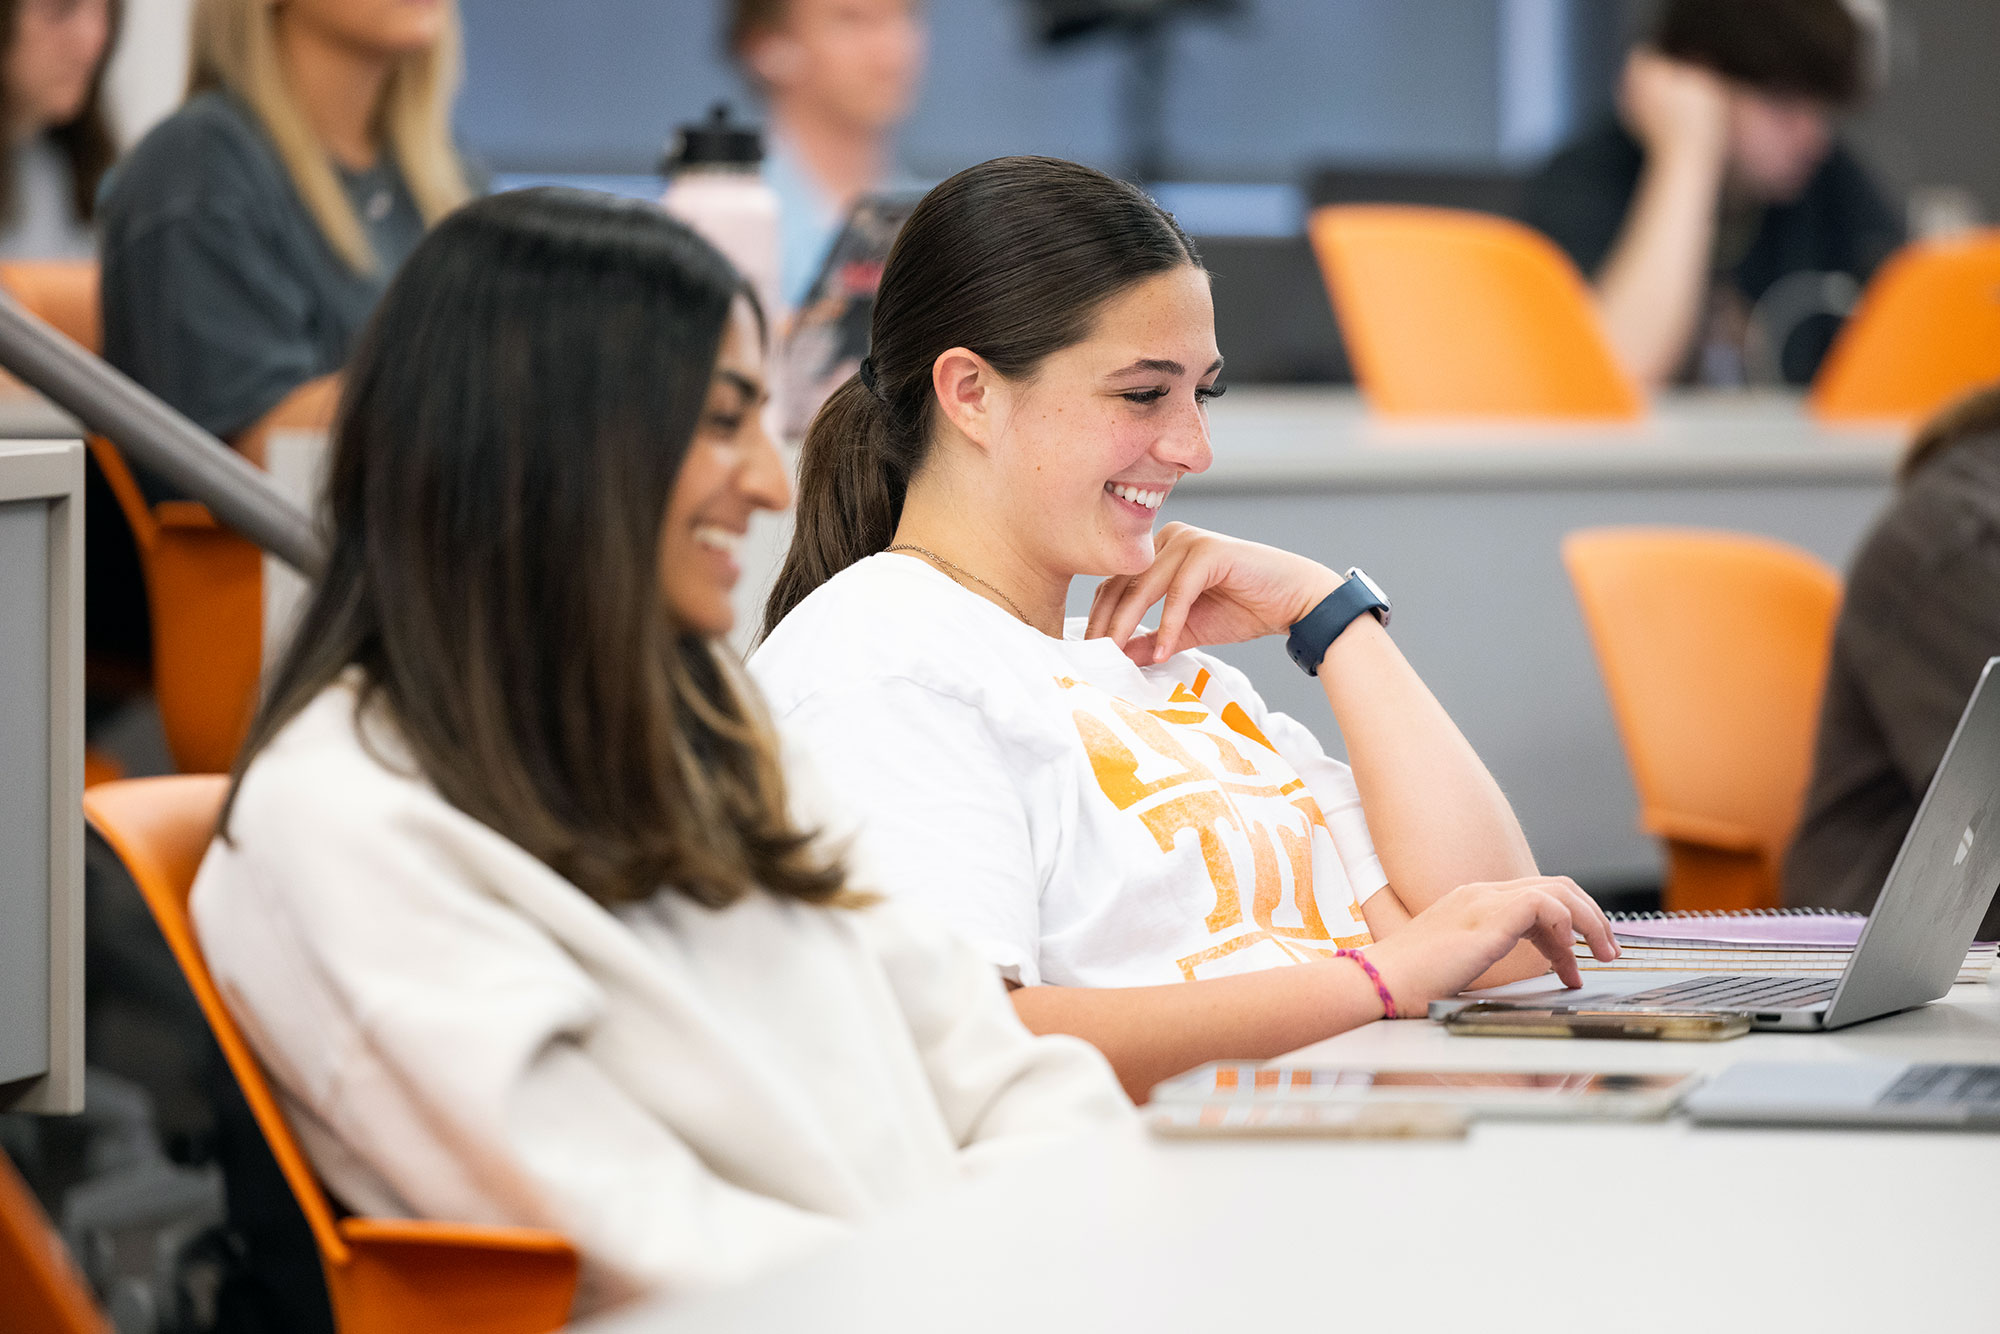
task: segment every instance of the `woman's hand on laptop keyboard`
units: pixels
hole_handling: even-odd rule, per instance
[[[1581,934],[1597,959],[1609,961],[1619,955],[1608,919],[1593,899],[1568,877],[1533,877],[1511,881],[1465,885],[1451,891],[1368,950],[1402,1012],[1416,1013],[1430,1001],[1459,993],[1525,941],[1544,956],[1567,987],[1582,986],[1573,948],[1574,936]]]

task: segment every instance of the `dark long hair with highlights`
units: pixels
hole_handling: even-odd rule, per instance
[[[330,556],[237,764],[237,780],[285,723],[353,667],[361,673],[363,706],[385,705],[423,773],[447,801],[527,850],[603,904],[635,900],[668,885],[712,907],[730,903],[754,885],[817,904],[842,899],[842,876],[788,820],[774,744],[740,678],[703,639],[677,625],[661,594],[661,530],[671,491],[696,431],[733,301],[752,299],[739,276],[712,246],[652,206],[559,189],[491,196],[450,215],[423,240],[389,288],[349,367],[329,475]]]
[[[1054,158],[1022,156],[994,159],[961,172],[932,189],[913,211],[890,250],[873,309],[869,360],[872,386],[855,375],[838,387],[813,420],[802,448],[794,539],[767,603],[762,630],[767,635],[807,595],[842,569],[890,545],[909,486],[929,456],[936,417],[932,367],[938,356],[955,347],[969,348],[1009,379],[1027,377],[1047,356],[1085,340],[1107,302],[1148,278],[1200,261],[1192,242],[1168,213],[1136,187],[1082,165]]]

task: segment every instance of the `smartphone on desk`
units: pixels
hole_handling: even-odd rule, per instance
[[[1750,1031],[1750,1019],[1744,1014],[1710,1011],[1525,1009],[1517,1003],[1492,1004],[1476,1002],[1453,1011],[1441,1021],[1448,1032],[1458,1035],[1515,1037],[1548,1037],[1699,1041],[1719,1041],[1743,1036]]]
[[[1348,1068],[1298,1063],[1217,1062],[1165,1081],[1153,1089],[1148,1111],[1170,1107],[1235,1109],[1247,1119],[1252,1109],[1297,1108],[1347,1109],[1422,1106],[1442,1107],[1485,1119],[1651,1119],[1665,1116],[1700,1080],[1688,1071],[1639,1072],[1453,1069],[1394,1069]],[[1211,1120],[1223,1119],[1220,1113],[1211,1111]]]
[[[1468,1109],[1440,1104],[1412,1103],[1327,1103],[1259,1101],[1154,1102],[1141,1110],[1144,1121],[1154,1135],[1169,1138],[1305,1137],[1361,1139],[1428,1139],[1461,1138],[1467,1134],[1471,1118]]]

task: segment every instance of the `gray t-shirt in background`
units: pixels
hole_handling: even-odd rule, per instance
[[[390,156],[368,171],[339,173],[378,259],[374,272],[355,273],[326,241],[254,114],[230,93],[200,93],[152,131],[113,172],[101,211],[105,359],[208,430],[226,440],[250,427],[299,385],[342,369],[384,288],[422,236],[425,223]]]

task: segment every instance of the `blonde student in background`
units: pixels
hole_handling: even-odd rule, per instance
[[[105,359],[218,437],[239,444],[288,410],[307,419],[323,417],[339,373],[381,293],[428,227],[471,193],[449,129],[459,61],[456,7],[450,0],[195,0],[191,37],[192,67],[188,100],[141,141],[112,175],[101,215]]]
[[[192,891],[192,913],[209,963],[333,1196],[367,1213],[536,1226],[563,1232],[585,1262],[578,1314],[645,1293],[682,1293],[749,1277],[1017,1152],[1093,1127],[1131,1125],[1131,1109],[1099,1055],[1083,1043],[1027,1033],[983,959],[869,891],[812,837],[822,820],[781,761],[757,700],[716,641],[730,629],[735,547],[752,513],[788,502],[788,476],[763,426],[764,332],[745,285],[715,250],[651,206],[561,191],[527,191],[477,202],[439,224],[391,287],[350,372],[331,466],[331,558],[244,748],[230,805]]]
[[[1556,969],[1574,986],[1573,927],[1605,958],[1614,951],[1604,914],[1570,880],[1540,876],[1512,810],[1469,746],[1396,649],[1369,583],[1277,549],[1154,519],[1179,478],[1210,464],[1206,410],[1221,370],[1206,272],[1177,224],[1138,190],[1075,163],[1010,157],[973,167],[933,189],[904,226],[886,267],[873,318],[871,357],[818,415],[804,444],[796,535],[750,666],[786,727],[863,811],[859,840],[892,896],[923,903],[974,942],[1003,974],[1030,1029],[1083,1035],[1105,1051],[1131,1093],[1207,1059],[1269,1057],[1388,1014],[1420,1014],[1429,998]],[[1346,739],[1353,769],[1328,757],[1307,726],[1267,709],[1247,678],[1199,648],[1285,632],[1302,622],[1303,652]],[[1105,576],[1087,624],[1063,620],[1068,586],[1078,576]],[[1157,632],[1139,625],[1161,603]]]

